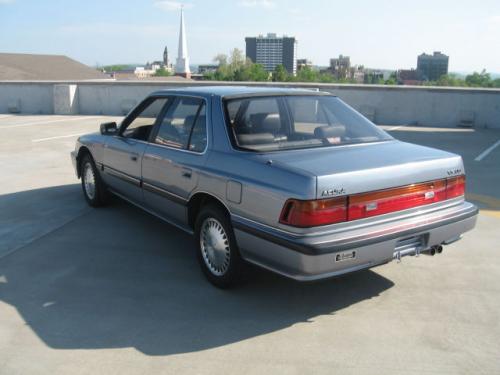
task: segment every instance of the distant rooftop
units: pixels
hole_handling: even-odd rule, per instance
[[[92,68],[70,58],[62,55],[44,55],[28,54],[0,53],[0,80],[81,80],[110,79],[108,76]]]

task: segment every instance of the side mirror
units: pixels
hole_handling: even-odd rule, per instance
[[[118,128],[116,122],[108,122],[106,123],[102,123],[100,126],[100,133],[103,135],[113,135],[117,133]]]

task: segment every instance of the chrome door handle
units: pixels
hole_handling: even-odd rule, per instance
[[[182,173],[182,177],[187,178],[191,178],[192,176],[192,171],[191,169],[183,168]]]
[[[131,155],[130,158],[132,161],[137,161],[138,159],[139,158],[135,155]]]

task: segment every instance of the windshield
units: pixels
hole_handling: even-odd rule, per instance
[[[321,95],[316,96],[279,96],[257,97],[228,100],[225,102],[227,119],[234,145],[240,148],[253,151],[273,151],[289,149],[299,149],[334,146],[349,144],[383,141],[392,139],[388,134],[336,97]]]

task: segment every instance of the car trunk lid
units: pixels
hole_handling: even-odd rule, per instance
[[[451,176],[463,174],[463,163],[460,156],[444,151],[393,140],[392,141],[314,149],[287,151],[263,155],[267,160],[272,159],[273,163],[297,170],[301,170],[310,175],[317,177],[316,199],[369,192],[418,183],[443,179]]]

